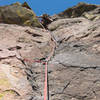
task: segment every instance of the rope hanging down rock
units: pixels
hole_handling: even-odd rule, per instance
[[[33,61],[31,61],[27,59],[24,59],[24,62],[31,62],[31,63],[41,63],[42,65],[45,65],[44,100],[49,100],[49,79],[48,79],[48,64],[51,58],[53,57],[57,45],[56,43],[56,40],[52,37],[52,35],[51,36],[52,41],[54,41],[53,49],[52,49],[52,51],[49,56],[45,59],[45,61],[44,60],[33,60]],[[51,34],[51,33],[50,33]]]

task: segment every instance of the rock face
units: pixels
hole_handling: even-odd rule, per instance
[[[100,19],[94,20],[90,20],[89,18],[80,17],[76,18],[67,18],[59,19],[55,21],[48,26],[48,29],[51,30],[54,37],[58,44],[58,48],[56,50],[55,55],[49,64],[49,72],[50,98],[53,100],[99,100],[100,98],[100,93],[99,95],[100,89],[99,91],[100,87],[99,79],[100,75],[99,76],[100,70],[100,60],[99,62],[100,56],[99,42],[100,38],[99,36],[100,28]],[[99,10],[100,8],[99,7],[89,12],[85,12],[83,13],[93,14],[93,16],[100,16]]]
[[[73,18],[82,16],[83,13],[86,12],[92,11],[97,8],[100,7],[99,5],[86,4],[86,3],[81,2],[75,6],[71,8],[69,8],[66,10],[60,13],[53,16],[51,17],[56,20],[56,19],[63,18]]]
[[[44,58],[51,52],[52,48],[53,40],[52,42],[51,37],[48,31],[41,29],[33,29],[29,27],[23,27],[15,25],[1,24],[0,25],[0,100],[30,100],[33,98],[33,94],[35,94],[34,89],[34,85],[36,84],[31,84],[28,78],[29,76],[28,72],[32,72],[30,69],[32,68],[28,66],[31,66],[33,62],[33,60],[38,60]],[[28,59],[30,61],[24,61],[24,59]]]
[[[59,24],[59,27],[56,28],[56,30],[52,31],[56,40],[59,44],[58,49],[57,47],[55,55],[54,57],[49,64],[49,71],[51,72],[49,75],[50,90],[51,98],[54,100],[59,100],[57,99],[64,100],[99,100],[100,97],[99,92],[100,85],[99,80],[100,75],[97,73],[100,73],[100,63],[99,58],[100,60],[99,41],[100,23],[99,19],[98,21],[90,21],[86,19],[82,18],[71,18],[71,19],[61,19],[57,21],[52,23],[49,27],[53,26],[55,23],[59,23],[57,25]],[[60,24],[60,22],[64,22],[62,21],[64,20],[65,23],[64,24]]]
[[[50,100],[100,100],[100,44],[100,7],[96,5],[82,4],[81,3],[80,5],[86,5],[90,7],[88,11],[83,7],[85,9],[82,13],[80,10],[80,16],[75,16],[75,18],[71,18],[63,17],[63,15],[48,25],[48,31],[43,29],[37,28],[23,27],[23,26],[4,24],[0,24],[0,100],[39,100],[43,99],[44,85],[44,73],[45,65],[40,63],[36,62],[37,60],[42,61],[49,57],[52,53],[51,59],[48,63],[49,88],[49,92]],[[80,7],[78,3],[78,5],[72,8],[72,9],[76,11],[76,8]]]
[[[0,21],[1,23],[14,24],[22,25],[29,26],[38,27],[42,27],[40,23],[36,17],[35,13],[30,9],[29,8],[28,4],[26,3],[25,3],[21,5],[20,3],[16,3],[8,6],[0,7]]]

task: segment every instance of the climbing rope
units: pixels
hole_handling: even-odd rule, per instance
[[[35,60],[23,59],[19,57],[16,57],[22,61],[26,62],[35,63],[43,63],[41,64],[45,65],[45,76],[44,89],[44,100],[49,100],[49,85],[48,72],[48,63],[52,56],[53,56],[55,47],[54,46],[53,50],[46,60],[47,61]],[[53,38],[52,37],[51,35],[52,40],[55,42]],[[13,50],[16,50],[16,48],[13,48]],[[41,24],[43,27],[45,29],[43,25]],[[4,1],[2,0],[0,0],[0,1]],[[25,0],[24,0],[25,2],[27,1]],[[21,56],[20,54],[19,56]],[[31,4],[31,3],[30,2],[30,4]]]
[[[49,89],[48,76],[48,61],[44,61],[36,60],[32,60],[24,59],[25,62],[36,63],[34,62],[39,63],[43,63],[41,64],[45,65],[45,76],[44,89],[44,100],[49,100]]]
[[[29,61],[31,60],[25,59],[23,60],[27,62],[31,62],[31,63],[33,62],[36,63],[34,62],[41,63],[44,65],[45,65],[45,75],[44,88],[44,100],[49,100],[49,85],[48,72],[48,63],[53,55],[56,47],[56,44],[54,40],[55,45],[52,51],[45,61],[37,60]]]
[[[49,100],[49,91],[48,88],[49,90],[48,86],[49,88],[48,80],[48,62],[46,62],[45,65],[45,79],[44,92],[44,100]]]

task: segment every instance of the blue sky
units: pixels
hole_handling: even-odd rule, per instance
[[[92,4],[99,4],[100,6],[100,0],[0,0],[0,6],[7,5],[15,2],[19,2],[18,1],[22,3],[25,1],[27,2],[36,14],[37,15],[39,16],[40,15],[44,13],[46,13],[50,15],[52,15],[56,13],[58,13],[65,10],[66,9],[75,5],[80,2],[84,2]]]

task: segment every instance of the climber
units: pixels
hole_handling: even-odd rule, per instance
[[[48,14],[42,14],[44,15],[37,17],[41,19],[40,20],[41,23],[44,27],[45,28],[47,29],[47,25],[51,23],[53,21]]]

